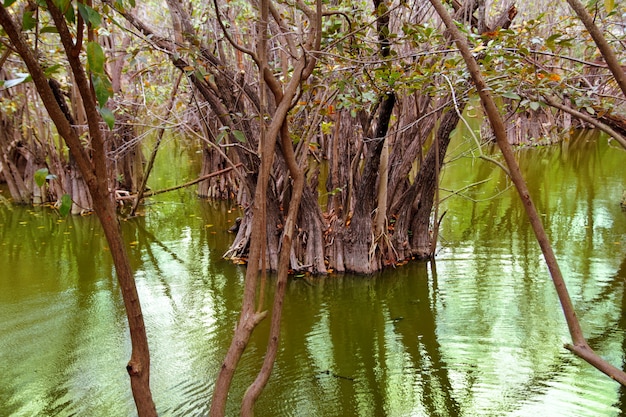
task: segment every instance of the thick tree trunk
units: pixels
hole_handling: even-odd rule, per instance
[[[327,268],[325,262],[325,244],[324,235],[326,231],[326,227],[324,223],[322,213],[318,203],[319,199],[314,186],[306,185],[303,191],[303,195],[301,199],[298,220],[296,226],[296,232],[293,238],[293,245],[291,261],[291,270],[300,272],[303,271],[315,274],[327,274]]]
[[[32,192],[27,185],[24,175],[24,170],[20,171],[16,165],[17,159],[26,160],[20,149],[23,148],[19,132],[13,122],[13,118],[19,117],[19,114],[9,117],[0,113],[0,172],[7,184],[11,197],[16,204],[28,204],[32,202]]]
[[[87,213],[93,210],[93,204],[91,195],[80,171],[73,157],[71,155],[68,167],[69,184],[70,184],[68,192],[72,199],[72,203],[71,214],[75,215]]]
[[[433,257],[433,240],[436,236],[431,233],[431,217],[436,189],[439,185],[439,176],[451,137],[451,133],[456,127],[460,118],[456,108],[447,111],[444,115],[436,135],[437,146],[431,146],[428,152],[415,181],[415,187],[419,190],[418,199],[413,201],[412,207],[417,207],[411,223],[411,235],[409,240],[413,257],[420,259],[427,259]],[[434,219],[433,224],[439,220]],[[463,108],[458,109],[462,112]]]
[[[373,224],[372,213],[377,203],[377,184],[381,155],[395,103],[395,94],[389,92],[382,101],[375,133],[366,147],[365,164],[361,178],[355,194],[355,208],[350,224],[346,223],[346,227],[343,233],[344,239],[344,264],[347,270],[359,273],[371,273],[381,268],[380,261],[373,253],[374,249]]]

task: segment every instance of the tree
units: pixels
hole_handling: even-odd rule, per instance
[[[12,46],[25,63],[43,103],[54,123],[60,136],[64,139],[86,183],[109,246],[116,270],[128,319],[132,346],[131,358],[126,368],[130,377],[132,390],[139,416],[156,416],[156,409],[152,399],[149,382],[150,372],[150,359],[146,333],[141,308],[133,275],[117,218],[115,202],[108,186],[108,173],[105,150],[105,142],[101,123],[103,116],[107,121],[111,115],[105,106],[110,96],[108,78],[104,71],[104,55],[100,46],[95,40],[93,31],[94,21],[84,17],[96,12],[84,3],[78,3],[78,17],[75,17],[74,5],[69,2],[59,5],[49,1],[41,8],[48,12],[57,31],[80,95],[82,107],[88,124],[89,149],[86,148],[61,101],[57,99],[39,60],[20,30],[15,18],[6,7],[11,7],[11,2],[6,2],[0,9],[0,23],[10,40]],[[86,55],[89,66],[89,77],[85,70],[80,57]],[[88,43],[82,42],[85,30],[88,34]]]
[[[574,353],[622,384],[626,386],[626,373],[608,363],[594,352],[588,344],[584,336],[578,320],[563,277],[548,237],[543,227],[540,216],[535,207],[512,150],[506,138],[506,130],[502,119],[489,89],[482,76],[480,67],[471,52],[467,41],[459,31],[455,23],[443,5],[439,0],[430,0],[448,29],[452,33],[460,52],[464,59],[493,129],[499,147],[507,164],[509,174],[525,207],[527,215],[543,254],[561,304],[573,343],[566,346]]]
[[[368,273],[415,258],[432,258],[437,238],[437,176],[444,163],[449,133],[457,126],[468,99],[469,85],[449,40],[442,34],[427,2],[417,2],[413,8],[404,3],[390,6],[381,3],[325,6],[320,51],[312,77],[299,85],[298,97],[287,114],[297,159],[302,159],[306,178],[290,260],[290,270],[323,274],[330,271]],[[239,231],[226,257],[238,260],[248,260],[252,235],[254,195],[260,168],[260,102],[263,92],[255,79],[254,60],[248,52],[256,34],[249,29],[256,9],[245,2],[206,5],[199,9],[188,3],[168,2],[174,34],[172,40],[140,19],[136,11],[119,3],[107,3],[145,36],[144,41],[164,53],[193,86],[190,110],[196,109],[196,129],[202,132],[203,175],[242,164],[241,168],[200,182],[199,195],[214,197],[235,197],[245,210]],[[619,132],[614,133],[606,124],[617,119],[610,93],[591,84],[581,89],[581,74],[589,63],[565,54],[572,52],[573,23],[550,22],[555,33],[544,32],[540,17],[510,27],[518,9],[510,2],[491,9],[476,1],[452,2],[458,21],[462,21],[484,65],[490,86],[501,95],[511,121],[507,133],[511,143],[546,143],[556,140],[580,118],[601,128],[626,144]],[[308,5],[299,3],[292,7],[270,5],[268,70],[279,79],[288,80],[293,71],[293,52],[299,40],[306,17],[297,11]],[[278,270],[280,238],[291,194],[288,167],[280,151],[274,162],[268,192],[265,265],[271,270]],[[112,176],[112,185],[133,192],[142,186],[137,161],[123,140],[109,150],[128,159],[115,165],[123,169]],[[571,64],[570,76],[555,68]],[[270,108],[278,106],[272,92],[268,99]],[[111,73],[120,74],[120,65],[110,65]],[[205,35],[209,33],[224,33],[222,38]],[[276,83],[266,83],[270,93]],[[492,134],[485,128],[485,138]]]
[[[236,197],[245,213],[227,257],[248,262],[242,310],[233,341],[219,374],[212,404],[212,415],[222,415],[231,380],[254,327],[266,316],[264,301],[265,275],[257,289],[258,271],[279,271],[266,362],[244,399],[241,412],[249,415],[270,373],[277,350],[283,291],[290,271],[323,274],[333,271],[371,273],[388,266],[434,257],[439,222],[437,188],[451,134],[461,120],[473,90],[469,74],[451,43],[459,38],[444,30],[428,2],[367,2],[350,4],[297,1],[291,5],[264,0],[258,4],[239,1],[198,5],[192,2],[167,1],[173,31],[152,28],[135,4],[104,0],[101,8],[127,20],[115,27],[132,27],[154,54],[164,54],[191,88],[186,92],[203,145],[203,176],[184,185],[201,182],[201,195]],[[94,29],[107,23],[93,3],[50,0],[43,7],[18,11],[18,4],[7,0],[3,9],[3,25],[13,47],[26,63],[38,93],[72,154],[67,160],[57,157],[52,166],[74,165],[68,182],[90,193],[73,192],[74,201],[95,209],[107,233],[127,306],[134,350],[129,371],[140,413],[151,413],[154,408],[149,395],[149,356],[136,291],[122,246],[111,189],[121,188],[137,194],[116,199],[134,199],[133,213],[141,200],[151,163],[142,179],[141,154],[126,151],[138,143],[131,127],[114,136],[101,125],[129,127],[136,104],[110,111],[113,91],[126,94],[120,86],[149,72],[145,67],[125,79],[121,60],[104,59],[108,52],[135,58],[138,49],[128,35],[116,42],[105,36],[98,38]],[[470,42],[487,82],[511,120],[507,142],[532,143],[531,137],[556,138],[574,124],[572,116],[604,128],[617,100],[586,79],[593,66],[587,50],[574,51],[569,35],[576,28],[567,22],[544,29],[540,18],[512,25],[518,10],[512,2],[488,8],[483,1],[450,2],[456,22]],[[72,86],[70,106],[36,54],[40,26],[63,44],[62,55],[71,69],[66,75]],[[31,200],[28,187],[36,164],[21,172],[7,155],[18,154],[11,140],[1,135],[2,169],[18,200]],[[17,132],[8,109],[0,108],[0,119],[9,131]],[[19,34],[18,16],[23,16],[27,33],[34,42],[33,48]],[[178,83],[172,88],[160,87],[172,95],[165,108],[172,115]],[[53,25],[40,16],[34,19],[37,10],[50,12]],[[87,74],[79,58],[87,58]],[[228,176],[216,179],[216,170]]]

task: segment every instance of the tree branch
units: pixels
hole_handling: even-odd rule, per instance
[[[448,31],[452,34],[471,75],[484,108],[493,128],[497,143],[509,168],[510,175],[524,205],[528,217],[542,251],[549,270],[575,347],[580,352],[589,352],[588,362],[600,370],[606,373],[606,367],[600,365],[609,365],[591,350],[584,336],[556,258],[531,197],[512,150],[508,142],[504,123],[491,96],[490,90],[483,79],[479,65],[471,52],[466,38],[462,35],[440,0],[429,0],[446,25]],[[626,373],[618,370],[610,376],[626,385]]]
[[[574,109],[561,103],[553,96],[544,95],[543,98],[546,104],[563,111],[571,115],[592,125],[606,133],[613,138],[626,150],[626,140],[623,136],[606,124],[601,122],[595,118]]]

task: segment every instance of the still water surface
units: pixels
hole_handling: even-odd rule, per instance
[[[515,193],[503,173],[493,165],[466,155],[463,147],[452,147],[444,178],[444,218],[436,263],[414,263],[370,277],[340,276],[291,280],[285,305],[281,350],[271,379],[256,409],[260,416],[625,416],[626,392],[615,383],[562,348],[570,340],[549,276]],[[0,416],[135,416],[125,368],[130,350],[123,307],[104,239],[94,216],[61,219],[49,210],[0,206]],[[189,190],[155,199],[142,217],[123,224],[144,309],[152,356],[152,387],[158,410],[162,416],[206,416],[215,376],[231,338],[238,313],[244,268],[220,259],[232,237],[226,231],[239,213],[225,204],[198,201]],[[520,161],[555,248],[585,332],[593,348],[617,366],[623,366],[625,343],[626,215],[618,205],[626,183],[626,153],[608,145],[606,141],[581,137],[558,146],[518,151]],[[260,367],[268,326],[265,321],[256,332],[235,378],[228,415],[237,415],[237,403]],[[161,182],[182,182],[172,171],[161,176]]]

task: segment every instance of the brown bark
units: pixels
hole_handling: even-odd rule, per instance
[[[288,213],[283,230],[274,299],[270,329],[270,334],[262,367],[255,380],[247,390],[242,402],[241,414],[245,417],[253,416],[253,408],[255,403],[268,381],[272,371],[278,351],[282,311],[289,271],[289,266],[294,230],[300,207],[304,186],[304,175],[302,167],[306,152],[301,161],[297,161],[295,155],[285,112],[280,119],[274,119],[270,126],[269,133],[274,135],[273,125],[282,120],[279,133],[281,148],[283,157],[293,181]],[[297,92],[299,83],[306,80],[311,74],[315,64],[315,58],[307,60],[302,57],[298,60],[303,69],[296,72],[284,92],[273,89],[275,101],[281,106],[287,102],[290,108],[291,101]],[[322,13],[321,0],[317,0],[315,15],[309,15],[312,27],[306,47],[310,51],[319,50],[321,37],[321,19]],[[261,52],[259,62],[264,74],[268,77],[267,64],[265,53],[267,46],[264,41],[267,28],[266,24],[270,6],[270,0],[262,0],[261,5]],[[263,300],[259,301],[259,310]],[[305,142],[305,149],[309,146]],[[293,83],[294,79],[298,82]]]
[[[72,127],[55,98],[42,69],[11,16],[4,6],[0,6],[0,22],[15,49],[24,60],[43,103],[56,126],[59,133],[64,139],[76,161],[89,188],[98,217],[102,225],[116,269],[129,324],[132,347],[131,358],[126,368],[130,376],[132,390],[139,416],[156,416],[156,410],[151,395],[149,384],[149,371],[150,361],[146,333],[135,283],[117,219],[114,205],[107,188],[106,179],[106,157],[99,125],[99,118],[84,70],[63,15],[52,2],[48,2],[47,6],[57,28],[74,76],[79,86],[89,126],[93,151],[93,163],[89,158],[81,144],[78,134]]]
[[[0,155],[0,170],[7,184],[11,196],[14,202],[18,204],[26,204],[31,203],[32,195],[25,183],[23,174],[16,165],[14,159],[22,157],[21,152],[16,148],[20,147],[19,141],[14,142],[9,134],[13,133],[18,134],[11,119],[3,116],[0,119]]]
[[[366,133],[364,148],[365,163],[362,174],[355,188],[354,196],[355,200],[354,210],[350,223],[346,222],[346,226],[343,233],[344,249],[344,265],[347,270],[359,273],[371,273],[381,268],[380,257],[374,256],[374,229],[372,213],[377,203],[378,190],[377,185],[381,157],[396,100],[396,94],[392,91],[387,91],[380,99],[375,130],[365,129]],[[376,16],[376,27],[378,35],[380,58],[386,58],[391,54],[390,28],[390,16],[387,9],[386,3],[380,0],[373,0]]]
[[[444,22],[448,30],[452,33],[458,48],[467,66],[480,97],[486,113],[492,125],[498,146],[502,152],[512,180],[524,205],[526,212],[543,254],[554,284],[568,327],[574,346],[570,348],[575,353],[600,370],[606,373],[626,386],[626,373],[612,366],[595,354],[588,344],[584,336],[560,269],[548,238],[515,158],[513,151],[506,138],[506,131],[503,121],[491,96],[490,91],[483,78],[479,66],[471,52],[466,39],[460,32],[440,0],[429,0]]]
[[[264,57],[266,46],[266,29],[269,5],[265,1],[265,6],[261,7],[262,13],[260,23],[261,31],[258,37],[260,44],[258,48],[261,58],[257,56],[255,60],[259,65],[260,76],[272,90],[277,106],[267,130],[261,128],[261,169],[258,177],[252,210],[252,225],[250,249],[250,253],[244,286],[244,291],[241,314],[232,343],[229,348],[217,378],[210,411],[210,416],[222,416],[224,413],[227,396],[234,372],[247,344],[252,331],[264,315],[259,312],[255,312],[256,282],[262,256],[260,243],[265,241],[265,219],[263,214],[266,204],[266,188],[270,177],[270,173],[273,163],[276,142],[285,122],[292,100],[295,96],[302,80],[311,73],[315,60],[301,58],[296,62],[292,77],[283,90],[276,85],[277,81],[266,67],[267,63]],[[308,49],[319,44],[312,45],[308,42]],[[281,255],[281,260],[286,259]]]
[[[24,117],[24,107],[15,110],[13,114],[9,115],[0,112],[0,178],[3,178],[7,184],[11,197],[16,204],[28,204],[32,202],[33,196],[33,187],[28,186],[26,175],[26,166],[29,153],[26,148],[27,144],[19,128],[19,123],[15,123]],[[0,100],[12,100],[11,94],[8,89],[0,91]],[[10,51],[8,49],[6,53],[3,57],[3,62],[8,56]],[[5,74],[0,65],[0,75],[4,78]]]
[[[304,186],[304,173],[295,159],[290,134],[285,120],[281,134],[281,147],[293,181],[292,195],[282,237],[276,284],[268,344],[262,367],[254,382],[250,385],[242,401],[242,416],[253,416],[253,407],[270,377],[278,350],[282,312],[283,305],[289,272],[290,257],[296,218],[297,219]]]
[[[609,44],[600,29],[595,25],[594,20],[585,7],[579,0],[567,0],[568,3],[572,8],[585,26],[592,37],[621,90],[625,98],[626,96],[626,75],[613,49]]]
[[[456,127],[460,118],[457,108],[446,112],[437,131],[436,138],[436,145],[431,146],[417,176],[414,186],[419,190],[418,198],[411,203],[412,207],[417,207],[411,222],[411,236],[409,240],[412,254],[419,259],[427,259],[432,257],[433,247],[432,241],[434,237],[431,233],[431,218],[436,190],[439,186],[438,176],[444,160],[451,137],[451,133]]]

